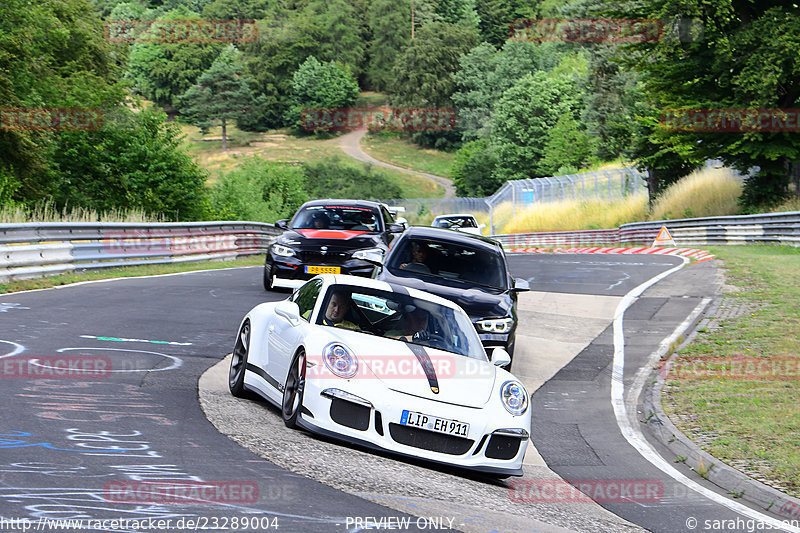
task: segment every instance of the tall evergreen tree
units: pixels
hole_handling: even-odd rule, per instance
[[[220,123],[222,130],[222,152],[227,151],[227,127],[228,123],[247,113],[249,109],[255,102],[246,79],[241,74],[243,69],[236,59],[237,51],[234,46],[229,46],[199,78],[197,84],[188,89],[180,98],[180,111],[186,121],[204,129]]]
[[[387,90],[393,82],[392,70],[398,57],[409,44],[411,32],[410,18],[411,14],[411,4],[409,0],[376,0],[370,4],[369,15],[369,27],[372,33],[372,40],[369,47],[369,63],[367,73],[367,81],[375,90],[382,91]]]

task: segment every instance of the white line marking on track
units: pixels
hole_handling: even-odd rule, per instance
[[[176,369],[182,366],[183,360],[177,357],[157,352],[139,350],[135,350],[112,348],[82,347],[76,347],[72,348],[63,348],[56,350],[59,354],[68,351],[86,350],[130,352],[156,355],[173,360],[172,365],[162,368],[138,369],[108,370],[109,372],[116,373],[147,372],[166,371]]]
[[[1,355],[0,354],[0,358],[12,357],[21,353],[25,351],[25,347],[21,345],[14,342],[0,339],[0,343],[4,343],[12,345],[13,347],[12,351]]]
[[[683,485],[720,505],[749,518],[767,524],[776,529],[800,533],[800,529],[726,498],[690,479],[678,471],[656,452],[632,420],[625,401],[624,379],[624,338],[623,321],[624,313],[631,304],[649,287],[684,267],[689,262],[684,256],[681,264],[646,281],[626,294],[617,306],[613,324],[613,338],[614,350],[611,389],[611,401],[618,426],[626,440],[647,460],[657,468]],[[641,388],[640,377],[649,374],[649,363],[637,373],[631,392],[632,413],[635,413],[635,403],[638,396],[637,386]],[[703,310],[698,306],[688,318],[677,328],[671,337],[662,341],[659,350],[669,345],[668,340],[673,336],[677,337],[682,328],[692,319],[695,312],[699,312]]]

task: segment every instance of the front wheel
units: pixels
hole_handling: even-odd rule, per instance
[[[263,283],[265,290],[270,291],[276,290],[274,285],[274,281],[276,274],[277,269],[274,264],[270,266],[265,265],[263,276]]]
[[[302,402],[306,376],[306,357],[305,352],[301,349],[295,355],[290,366],[284,389],[282,404],[282,415],[285,425],[290,428],[295,428],[297,425],[297,420],[302,407]]]
[[[232,355],[228,381],[230,392],[237,397],[244,398],[248,396],[244,386],[244,378],[248,359],[250,338],[250,322],[246,321],[242,326],[237,337]]]

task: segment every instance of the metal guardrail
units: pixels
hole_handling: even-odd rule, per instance
[[[800,246],[800,212],[785,212],[780,213],[668,220],[626,224],[616,229],[598,230],[544,232],[504,235],[493,235],[507,248],[552,247],[596,245],[621,245],[625,244],[644,245],[651,245],[662,227],[666,227],[678,246],[756,244],[773,244],[795,246]]]
[[[234,259],[241,256],[264,253],[274,238],[283,232],[270,224],[247,222],[202,222],[198,223],[164,223],[142,224],[106,223],[46,223],[0,224],[0,282],[45,276],[79,270],[92,270],[113,267],[193,261]]]

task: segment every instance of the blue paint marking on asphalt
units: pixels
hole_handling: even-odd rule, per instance
[[[34,436],[30,433],[19,431],[10,431],[12,432],[0,434],[0,449],[34,447],[40,447],[51,450],[60,451],[76,452],[84,454],[91,454],[91,451],[80,449],[67,449],[56,447],[49,443],[41,442],[27,442],[26,440],[2,438],[5,437],[30,437]],[[103,450],[103,453],[114,453],[126,451],[131,451],[134,449],[123,449],[119,448],[117,449]]]

